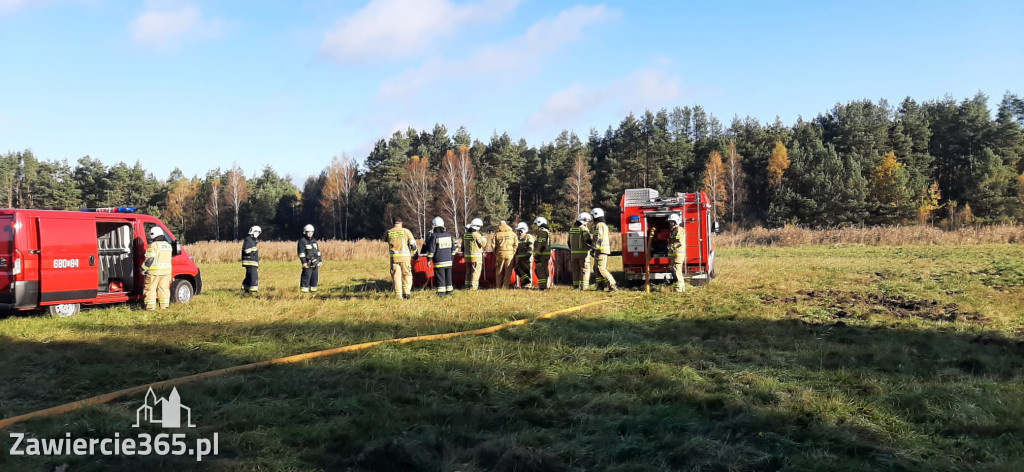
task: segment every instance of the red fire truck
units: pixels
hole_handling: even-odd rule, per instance
[[[695,193],[678,193],[670,197],[660,197],[657,191],[652,189],[627,189],[621,199],[622,262],[625,279],[631,286],[645,283],[649,271],[651,281],[669,281],[675,279],[669,267],[668,246],[669,223],[667,218],[674,213],[680,215],[686,230],[686,254],[684,270],[685,277],[695,284],[705,284],[715,276],[715,253],[711,233],[718,233],[718,223],[711,218],[711,202],[703,191]]]
[[[27,310],[46,307],[52,315],[64,317],[78,313],[82,305],[95,305],[142,300],[145,276],[140,269],[148,244],[146,236],[153,226],[161,227],[173,247],[171,298],[173,302],[186,303],[203,288],[199,269],[185,250],[161,221],[152,216],[135,213],[134,206],[86,210],[82,212],[14,209],[0,209],[0,311]]]

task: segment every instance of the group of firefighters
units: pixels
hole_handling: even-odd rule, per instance
[[[314,293],[318,291],[319,275],[319,269],[323,264],[323,258],[314,235],[315,229],[311,224],[306,224],[303,229],[302,236],[298,239],[297,248],[297,255],[302,267],[300,275],[300,292],[305,293]],[[245,272],[245,277],[242,282],[243,293],[250,294],[258,294],[259,286],[259,277],[258,270],[260,259],[258,249],[258,243],[262,230],[260,226],[252,226],[243,242],[241,259]]]
[[[519,222],[514,229],[505,221],[501,221],[496,232],[489,239],[480,233],[483,223],[479,217],[468,223],[460,245],[447,229],[443,218],[435,217],[432,221],[432,230],[418,252],[416,239],[410,230],[404,227],[401,219],[396,219],[385,237],[390,253],[390,268],[395,295],[401,299],[410,299],[413,284],[412,259],[417,252],[432,262],[437,296],[450,296],[454,290],[452,272],[454,255],[461,249],[465,260],[465,290],[478,290],[483,269],[484,250],[489,241],[496,257],[496,284],[498,289],[515,288],[512,276],[516,275],[519,287],[546,289],[549,283],[548,263],[551,256],[551,234],[546,217],[538,217],[533,221],[537,235],[531,234],[527,222]],[[579,290],[589,290],[592,266],[596,266],[597,275],[595,284],[598,290],[617,291],[616,281],[607,268],[611,252],[610,233],[602,208],[595,208],[588,212],[580,213],[569,231],[568,241],[573,288]],[[302,266],[300,277],[300,291],[304,293],[317,292],[319,279],[318,269],[324,264],[312,225],[306,225],[297,244],[297,254]],[[254,294],[259,290],[259,258],[258,244],[262,229],[252,225],[243,243],[240,260],[246,272],[242,284],[243,293]],[[669,235],[669,255],[676,280],[675,291],[683,291],[683,266],[685,255],[685,233],[678,214],[668,219],[671,227]],[[165,261],[154,252],[152,260]],[[147,288],[147,308],[151,305]],[[533,284],[535,266],[537,284]],[[160,304],[164,305],[164,298],[160,296]],[[147,265],[151,256],[147,252]]]
[[[490,241],[496,257],[495,281],[498,289],[512,287],[512,274],[516,275],[520,287],[546,289],[549,281],[548,264],[551,254],[551,235],[546,218],[538,216],[533,223],[536,228],[536,235],[531,234],[527,222],[519,222],[513,230],[506,221],[501,221],[497,232],[491,236]],[[598,290],[617,291],[616,281],[607,268],[610,254],[610,233],[602,208],[595,208],[588,212],[580,213],[569,232],[570,267],[574,290],[589,290],[592,260],[598,272],[596,283]],[[453,257],[458,249],[454,236],[448,232],[443,218],[435,217],[432,221],[432,233],[427,237],[420,253],[433,262],[436,293],[440,296],[449,296],[454,290],[452,273]],[[402,219],[397,219],[385,238],[389,246],[394,292],[398,298],[410,299],[413,284],[412,259],[417,250],[415,237],[403,224]],[[463,235],[461,248],[465,261],[465,290],[477,290],[483,269],[483,250],[489,239],[479,233],[483,223],[480,218],[475,218],[466,226],[467,232]],[[685,256],[685,231],[678,214],[669,218],[669,255],[676,280],[675,291],[683,291],[683,268]],[[533,285],[534,268],[537,284]],[[592,222],[594,227],[592,231],[588,228]]]

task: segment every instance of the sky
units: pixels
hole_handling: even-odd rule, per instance
[[[896,104],[908,95],[922,102],[950,95],[960,100],[985,91],[993,108],[1006,91],[1024,95],[1024,1],[988,1],[697,1],[389,0],[0,0],[0,153],[31,149],[39,159],[75,161],[86,154],[107,164],[140,162],[162,180],[177,166],[189,177],[237,164],[251,177],[268,165],[300,184],[344,152],[361,162],[377,140],[410,126],[428,130],[440,122],[453,134],[460,125],[484,143],[497,131],[536,145],[551,141],[564,129],[585,137],[591,128],[615,126],[629,113],[699,104],[727,124],[735,116],[792,124],[798,117],[811,118],[839,103],[868,98]]]

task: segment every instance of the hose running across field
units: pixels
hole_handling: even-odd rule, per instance
[[[522,325],[532,321],[545,319],[599,305],[615,300],[613,297],[542,314],[537,316],[472,330],[456,332],[416,336],[369,342],[344,346],[231,367],[160,381],[116,391],[37,411],[0,420],[0,430],[23,421],[57,415],[77,410],[87,406],[102,404],[127,396],[146,392],[150,388],[157,389],[175,386],[197,380],[219,377],[229,374],[250,371],[269,366],[295,363],[323,357],[362,350],[387,343],[397,343],[402,344],[419,341],[427,341],[447,339],[460,336],[490,334],[514,326]]]

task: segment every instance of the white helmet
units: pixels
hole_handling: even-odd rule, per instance
[[[435,217],[432,221],[433,228],[437,228],[439,227],[443,229],[445,228],[445,224],[443,219],[440,217]]]
[[[534,224],[538,226],[547,225],[548,221],[543,217],[538,217],[534,220]]]
[[[605,215],[604,211],[600,208],[594,208],[591,210],[591,214],[595,219],[604,217]]]
[[[303,230],[304,234],[306,232],[314,232],[315,230],[313,226],[314,225],[308,224],[304,226]]]
[[[159,236],[163,236],[164,234],[163,230],[160,227],[154,226],[149,230],[149,236],[152,240],[153,239]]]
[[[467,226],[467,228],[478,230],[482,228],[483,224],[482,220],[479,218],[474,218]]]
[[[591,221],[592,217],[589,213],[583,212],[578,215],[577,221],[581,223],[585,224]]]
[[[669,222],[673,222],[677,224],[677,225],[682,224],[682,221],[680,215],[675,213],[670,215],[669,214],[668,220]]]
[[[261,228],[257,225],[258,226],[252,226],[249,230],[248,234],[250,235],[257,236],[262,232]]]
[[[519,232],[525,233],[529,231],[528,225],[524,222],[519,222],[516,227],[516,231]]]

